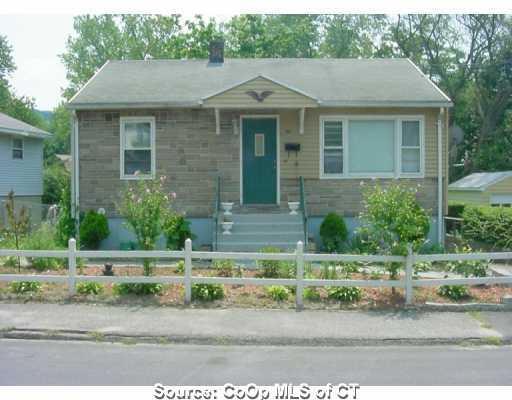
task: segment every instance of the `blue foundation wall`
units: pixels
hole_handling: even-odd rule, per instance
[[[106,250],[119,249],[122,242],[126,242],[135,241],[135,236],[125,227],[122,218],[109,218],[110,236],[102,242],[100,248]],[[190,218],[191,226],[192,231],[196,237],[193,242],[193,248],[198,249],[202,246],[212,244],[212,218]],[[308,230],[310,237],[312,236],[317,244],[321,243],[319,232],[320,226],[324,217],[310,217],[308,220]],[[437,218],[431,218],[431,225],[429,235],[429,239],[431,243],[437,243]],[[345,217],[344,220],[351,235],[359,225],[357,217]],[[163,237],[159,239],[158,248],[165,249],[165,241]]]

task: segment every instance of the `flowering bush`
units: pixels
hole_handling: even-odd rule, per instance
[[[121,192],[121,201],[118,205],[118,211],[126,220],[126,225],[135,235],[140,249],[145,250],[154,250],[158,239],[163,232],[163,227],[165,222],[170,216],[172,212],[171,208],[172,202],[177,195],[173,192],[169,193],[164,190],[164,186],[166,178],[163,176],[158,179],[146,180],[140,180],[132,182]],[[150,259],[144,259],[144,274],[147,276],[152,274],[152,264]]]

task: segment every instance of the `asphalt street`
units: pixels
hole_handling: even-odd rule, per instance
[[[158,382],[168,385],[222,385],[226,383],[241,384],[307,383],[320,385],[328,383],[355,382],[364,385],[512,385],[512,346],[416,346],[344,347],[245,346],[236,346],[120,344],[64,341],[20,340],[5,339],[0,341],[0,385],[152,385]]]

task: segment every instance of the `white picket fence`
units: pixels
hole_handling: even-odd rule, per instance
[[[283,285],[296,287],[296,309],[303,309],[303,287],[347,286],[364,287],[395,287],[405,289],[406,305],[412,304],[414,287],[449,285],[512,284],[512,277],[449,278],[441,279],[413,279],[413,265],[418,262],[431,262],[471,260],[499,260],[512,259],[512,252],[422,255],[413,253],[410,248],[407,256],[370,255],[328,254],[304,253],[304,245],[300,240],[294,253],[223,252],[193,251],[191,239],[186,240],[184,251],[98,251],[76,250],[76,240],[70,238],[68,250],[12,250],[0,249],[0,257],[13,256],[18,257],[51,257],[68,259],[68,275],[58,275],[0,274],[0,281],[30,281],[68,283],[70,296],[76,294],[76,282],[92,281],[102,283],[144,283],[183,284],[185,288],[184,303],[190,305],[191,299],[192,285],[197,283],[235,285],[261,285],[266,286]],[[200,260],[231,259],[238,260],[274,260],[291,261],[296,263],[296,279],[289,279],[210,277],[194,276],[192,272],[192,263],[193,259]],[[95,276],[77,275],[76,266],[76,258],[93,259],[184,259],[185,265],[184,276]],[[309,262],[325,262],[359,262],[374,263],[399,262],[405,264],[405,273],[403,279],[396,280],[304,279],[304,263]]]

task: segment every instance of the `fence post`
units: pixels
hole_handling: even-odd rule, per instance
[[[192,249],[192,242],[190,238],[185,240],[185,266],[184,273],[185,295],[185,304],[188,305],[191,303],[191,297],[192,287],[191,283],[192,269],[192,259],[191,255]]]
[[[68,291],[70,296],[76,295],[76,285],[75,287],[76,279],[76,241],[74,238],[70,238],[68,242]]]
[[[407,250],[405,274],[405,289],[406,305],[411,305],[413,301],[413,269],[414,257],[411,243],[407,245]]]
[[[304,268],[304,245],[302,241],[298,241],[296,251],[296,308],[298,311],[304,309],[303,300],[303,290]]]

